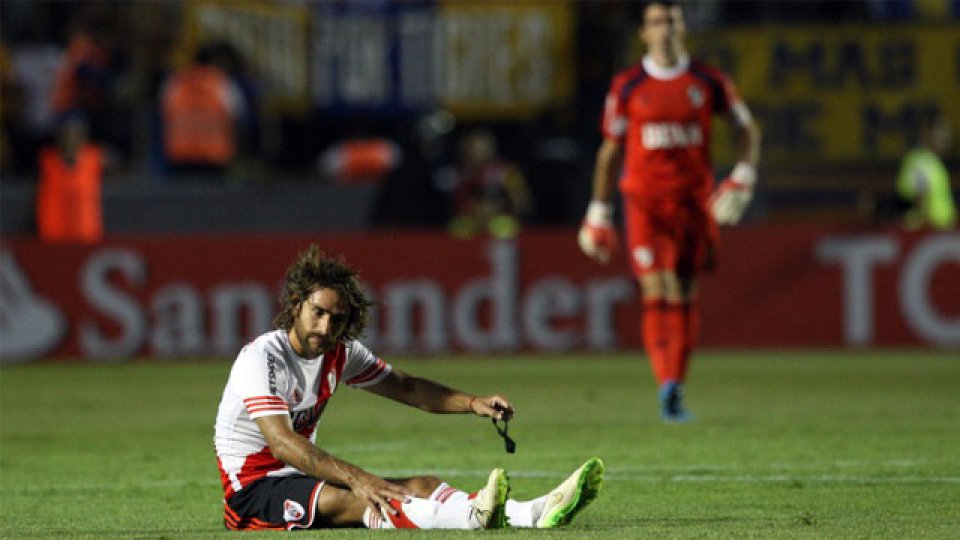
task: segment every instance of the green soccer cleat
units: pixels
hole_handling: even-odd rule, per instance
[[[599,458],[595,457],[589,459],[557,487],[547,495],[547,499],[543,512],[536,523],[536,528],[554,528],[568,524],[573,518],[578,513],[595,499],[602,487],[605,468],[604,462]]]
[[[505,504],[510,491],[509,478],[502,468],[497,468],[492,470],[484,487],[480,489],[471,501],[470,519],[478,528],[487,529],[503,528],[507,526],[507,520],[505,510]]]

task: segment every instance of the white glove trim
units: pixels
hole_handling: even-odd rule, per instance
[[[736,164],[730,175],[731,179],[738,184],[751,188],[755,185],[757,176],[756,168],[750,162],[742,161]]]
[[[587,225],[595,227],[601,227],[611,225],[613,209],[611,204],[607,202],[593,200],[589,203],[584,221]]]

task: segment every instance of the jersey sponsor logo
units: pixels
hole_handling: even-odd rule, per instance
[[[652,266],[653,262],[653,257],[652,248],[645,246],[637,246],[632,253],[633,257],[637,264],[642,268],[648,268]]]
[[[272,353],[268,353],[267,358],[268,376],[269,390],[272,395],[278,395],[276,379],[276,367],[278,360]]]
[[[703,134],[700,125],[696,123],[692,123],[685,125],[675,122],[664,122],[660,123],[645,123],[641,128],[643,148],[652,150],[699,146],[703,144]]]
[[[299,411],[290,411],[291,421],[294,431],[299,434],[307,437],[316,425],[326,405],[326,401],[323,401],[310,408]]]
[[[304,517],[305,513],[303,506],[297,502],[289,499],[286,499],[283,504],[284,506],[284,521],[291,522],[299,521]]]

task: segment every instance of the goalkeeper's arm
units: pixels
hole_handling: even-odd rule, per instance
[[[733,225],[739,222],[751,200],[756,182],[761,143],[761,131],[759,125],[755,122],[744,104],[739,102],[734,108],[733,119],[739,147],[739,159],[731,174],[717,188],[711,197],[710,205],[715,219],[720,225]]]
[[[616,180],[615,176],[621,167],[623,158],[623,147],[620,141],[605,138],[598,151],[594,172],[592,197],[578,235],[578,242],[583,252],[590,257],[604,264],[608,262],[617,245],[617,236],[612,221],[612,206],[610,202]]]

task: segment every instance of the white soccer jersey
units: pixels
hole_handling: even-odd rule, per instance
[[[290,414],[295,432],[315,442],[317,423],[327,403],[341,380],[353,387],[366,387],[382,381],[392,370],[391,366],[375,356],[361,343],[354,341],[338,344],[335,350],[313,359],[302,358],[292,348],[287,331],[277,330],[262,335],[242,349],[233,366],[220,403],[216,421],[214,443],[226,499],[249,484],[265,476],[285,476],[301,472],[277,459],[271,453],[254,419],[273,414]]]

